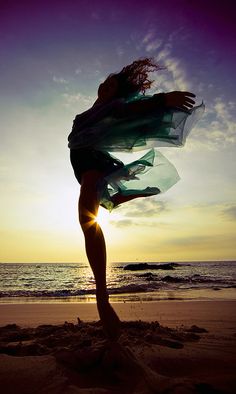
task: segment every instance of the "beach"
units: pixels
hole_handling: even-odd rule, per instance
[[[21,394],[40,393],[85,393],[135,393],[139,394],[160,393],[234,393],[236,389],[235,367],[236,317],[235,311],[236,301],[225,300],[183,301],[170,300],[150,302],[118,302],[112,304],[122,322],[122,334],[117,343],[108,342],[105,337],[98,316],[95,303],[71,302],[37,303],[29,302],[0,304],[0,342],[1,346],[0,363],[0,386],[3,393],[17,393]]]

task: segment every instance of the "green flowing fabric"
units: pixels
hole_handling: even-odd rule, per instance
[[[160,106],[144,115],[130,115],[126,109],[126,104],[132,101],[141,100],[146,100],[152,97],[138,94],[127,99],[117,99],[106,105],[96,105],[75,119],[72,131],[69,137],[69,147],[73,149],[93,149],[105,152],[132,152],[150,149],[143,157],[128,164],[124,164],[107,175],[98,184],[98,191],[101,204],[111,211],[114,207],[112,197],[117,193],[124,195],[136,195],[141,193],[148,196],[164,192],[174,185],[180,178],[176,169],[155,147],[178,147],[183,146],[189,133],[205,110],[204,103],[189,110],[180,110],[176,108],[165,108]]]
[[[142,150],[152,147],[183,146],[187,136],[194,125],[202,115],[205,108],[204,104],[194,107],[190,110],[180,110],[176,108],[165,108],[157,105],[157,109],[151,110],[145,114],[138,114],[132,115],[128,113],[126,104],[135,101],[142,101],[150,99],[153,96],[144,96],[139,94],[126,99],[117,99],[105,105],[97,105],[93,107],[85,113],[86,118],[78,118],[78,121],[75,120],[72,132],[69,137],[69,147],[73,149],[80,148],[91,148],[104,151],[113,152],[130,152]]]
[[[155,195],[166,191],[176,183],[180,178],[176,169],[173,164],[171,164],[163,154],[156,150],[152,149],[139,159],[125,165],[121,168],[105,177],[98,183],[98,190],[100,194],[100,201],[101,205],[110,211],[114,208],[114,204],[111,197],[118,193],[124,196],[131,195],[137,195],[141,193],[145,196]]]

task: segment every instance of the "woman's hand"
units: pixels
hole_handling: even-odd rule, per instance
[[[182,110],[188,110],[192,108],[195,103],[195,100],[191,99],[192,98],[196,97],[195,94],[191,93],[192,92],[173,91],[174,92],[165,93],[165,106],[168,107],[174,107],[178,108]]]
[[[187,111],[191,109],[195,103],[195,101],[189,97],[195,97],[195,94],[188,92],[174,91],[167,93],[162,93],[154,94],[151,98],[143,100],[132,101],[128,103],[124,104],[123,108],[119,109],[118,111],[114,112],[114,116],[118,118],[120,117],[140,115],[148,115],[152,111],[157,111],[158,107],[162,110],[164,106],[164,108],[174,107],[184,111]]]

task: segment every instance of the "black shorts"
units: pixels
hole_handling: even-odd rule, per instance
[[[81,183],[82,174],[89,170],[97,170],[102,172],[106,175],[124,166],[124,164],[119,160],[109,155],[109,153],[92,149],[70,149],[70,159],[74,172],[75,176],[79,183]]]

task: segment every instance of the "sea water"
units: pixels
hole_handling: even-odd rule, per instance
[[[153,262],[139,263],[107,263],[107,285],[111,301],[142,301],[167,300],[230,299],[236,299],[236,261],[220,261],[204,262],[180,262],[158,263]],[[0,263],[0,303],[26,302],[95,302],[95,282],[89,263]]]

